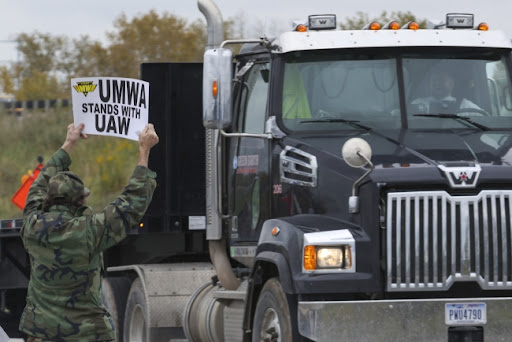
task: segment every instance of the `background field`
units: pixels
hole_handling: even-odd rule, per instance
[[[0,113],[0,219],[17,218],[22,217],[22,212],[11,201],[12,196],[20,186],[22,177],[37,166],[37,158],[41,155],[44,164],[62,144],[65,140],[67,125],[73,121],[71,110],[63,109],[46,113],[42,112],[27,112],[19,116]],[[91,190],[91,196],[87,204],[95,210],[101,210],[104,206],[112,201],[125,185],[136,163],[138,154],[138,146],[137,142],[125,139],[96,136],[90,136],[85,140],[81,140],[75,147],[71,154],[72,162],[70,170],[78,174]]]

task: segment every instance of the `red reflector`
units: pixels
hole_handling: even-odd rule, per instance
[[[0,220],[0,230],[6,230],[20,228],[22,227],[23,221],[22,219],[14,219],[10,220]]]

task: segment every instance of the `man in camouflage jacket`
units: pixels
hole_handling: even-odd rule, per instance
[[[50,159],[30,189],[23,215],[24,222],[21,234],[25,248],[29,255],[31,263],[31,274],[25,308],[20,321],[20,330],[29,336],[29,341],[110,341],[115,339],[115,331],[110,315],[102,304],[100,291],[102,260],[102,252],[125,238],[127,230],[138,224],[149,205],[156,185],[156,174],[147,167],[150,149],[158,143],[158,137],[152,124],[148,124],[139,136],[139,156],[137,165],[121,195],[99,213],[93,214],[85,204],[89,191],[78,176],[68,171],[71,161],[69,153],[80,138],[88,138],[82,132],[84,125],[69,124],[65,143]]]

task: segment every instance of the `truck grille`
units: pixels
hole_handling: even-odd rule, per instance
[[[430,192],[405,192],[388,194],[386,226],[387,250],[387,291],[412,291],[447,290],[455,281],[475,281],[484,289],[491,290],[512,289],[512,256],[511,235],[512,191],[484,191],[474,196],[453,196],[443,191]]]

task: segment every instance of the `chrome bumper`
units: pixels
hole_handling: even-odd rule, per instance
[[[487,323],[478,325],[483,327],[484,341],[502,342],[512,341],[512,298],[506,298],[491,298],[408,300],[389,300],[330,302],[299,302],[298,311],[298,320],[299,330],[302,335],[315,341],[354,341],[377,342],[388,341],[399,342],[403,341],[430,342],[448,342],[448,331],[449,327],[445,322],[445,303],[486,303]]]

